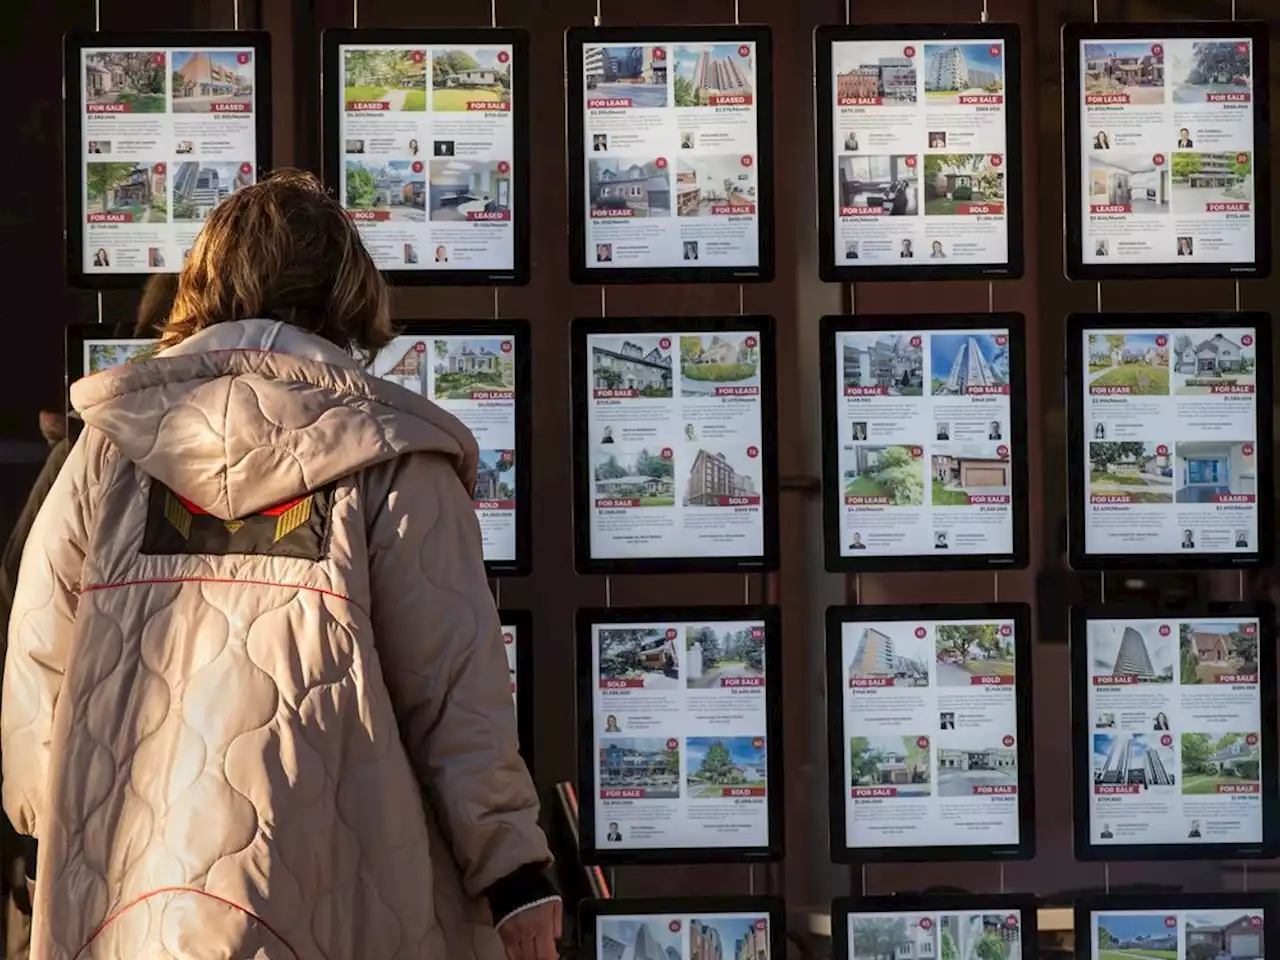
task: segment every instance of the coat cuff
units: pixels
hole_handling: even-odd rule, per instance
[[[542,903],[560,899],[557,890],[547,875],[547,863],[533,863],[524,865],[488,887],[484,893],[489,904],[496,928],[521,911]]]

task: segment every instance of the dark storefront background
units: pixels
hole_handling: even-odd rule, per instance
[[[767,313],[778,317],[782,475],[782,571],[767,580],[724,575],[612,578],[612,604],[733,603],[768,599],[784,608],[787,860],[775,870],[736,868],[629,868],[616,871],[620,895],[780,891],[793,907],[821,903],[855,885],[876,894],[950,884],[978,891],[1028,890],[1042,895],[1103,884],[1104,866],[1075,863],[1071,855],[1066,620],[1062,604],[1098,586],[1062,570],[1065,483],[1062,330],[1065,313],[1097,309],[1099,287],[1062,278],[1062,181],[1059,29],[1065,21],[1093,19],[1091,0],[989,0],[989,18],[1020,23],[1023,36],[1026,276],[1005,283],[861,284],[854,290],[817,281],[813,107],[812,28],[845,20],[843,0],[739,0],[741,21],[772,26],[775,51],[778,279],[761,285],[737,286],[574,287],[568,283],[564,144],[563,31],[592,21],[596,0],[496,0],[497,23],[528,28],[532,34],[533,280],[525,289],[401,289],[395,294],[396,318],[524,316],[532,323],[534,395],[533,575],[501,583],[501,604],[533,611],[536,639],[537,777],[543,790],[573,775],[572,621],[574,608],[605,604],[606,581],[573,572],[570,506],[568,323],[575,315]],[[866,602],[1014,600],[1037,604],[1035,719],[1038,857],[1022,864],[878,866],[852,873],[828,864],[821,618],[825,605],[853,600],[856,592]],[[1029,318],[1032,569],[999,576],[978,573],[867,575],[859,583],[822,571],[819,489],[817,319],[852,307],[864,313],[1017,310]],[[7,532],[44,455],[36,411],[62,403],[63,326],[98,317],[97,296],[68,288],[63,275],[61,187],[61,33],[94,27],[94,0],[2,0],[0,12],[0,80],[5,128],[0,157],[0,270],[3,274],[4,368],[0,376],[0,526]],[[240,0],[240,24],[270,30],[273,44],[276,164],[320,168],[318,46],[321,29],[352,25],[352,0]],[[103,30],[230,28],[234,0],[99,0]],[[1104,283],[1100,297],[1107,310],[1232,310],[1237,292],[1229,281]],[[359,27],[488,25],[489,0],[359,0]],[[610,25],[733,22],[735,0],[602,0],[602,21]],[[1110,888],[1138,882],[1180,882],[1200,891],[1241,887],[1238,863],[1120,864],[1109,869]],[[853,22],[942,22],[980,17],[981,0],[913,0],[885,4],[852,0]],[[1098,0],[1100,20],[1229,19],[1229,0]],[[1242,585],[1233,574],[1152,585],[1233,600]],[[1269,309],[1280,289],[1280,278],[1240,285],[1241,308]],[[1239,0],[1238,18],[1269,18],[1274,42],[1280,37],[1278,0]],[[106,321],[131,319],[138,295],[109,292],[101,302]],[[1278,865],[1254,863],[1247,872],[1251,887],[1276,886]],[[1245,580],[1244,590],[1266,592],[1268,576]],[[1108,597],[1115,598],[1127,578],[1109,577]]]

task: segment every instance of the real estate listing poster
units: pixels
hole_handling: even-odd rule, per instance
[[[1267,562],[1272,550],[1271,411],[1272,368],[1267,314],[1204,314],[1167,316],[1074,315],[1068,319],[1069,404],[1071,496],[1070,557],[1075,569],[1114,565],[1135,557],[1144,565],[1199,567],[1252,566]]]
[[[499,610],[503,643],[506,654],[513,706],[517,720],[521,753],[530,764],[533,744],[532,657],[531,615],[527,610]]]
[[[778,707],[780,693],[778,615],[776,608],[720,608],[583,610],[578,612],[580,736],[580,793],[593,804],[581,824],[581,848],[588,863],[677,862],[777,858],[781,842],[781,768]]]
[[[67,174],[69,270],[74,281],[91,286],[122,286],[135,284],[139,275],[180,271],[209,212],[232,192],[254,182],[269,157],[269,39],[264,32],[185,32],[142,35],[86,34],[67,38]]]
[[[1267,34],[1265,24],[1248,22],[1188,23],[1179,24],[1071,25],[1064,28],[1068,187],[1067,274],[1073,278],[1211,276],[1256,277],[1270,273],[1269,182],[1267,162]]]
[[[1127,957],[1161,957],[1175,960],[1262,960],[1276,949],[1276,926],[1280,903],[1274,893],[1166,894],[1091,896],[1075,901],[1075,955],[1078,960],[1120,960]]]
[[[773,269],[770,34],[765,27],[704,27],[573,29],[568,32],[571,198],[572,276],[575,282],[683,281],[708,278],[735,282],[771,279]]]
[[[964,316],[923,315],[904,321],[902,317],[825,317],[821,325],[826,559],[828,570],[900,570],[1022,567],[1028,563],[1024,321],[1017,313]]]
[[[66,368],[67,384],[73,383],[82,377],[92,375],[122,364],[151,357],[158,349],[157,339],[110,336],[111,327],[100,324],[71,324],[66,329]]]
[[[474,435],[480,448],[477,478],[472,498],[482,534],[485,561],[490,574],[527,573],[529,558],[529,517],[522,505],[528,502],[529,412],[529,368],[527,324],[522,321],[495,320],[491,321],[444,321],[411,324],[374,357],[368,372],[428,398],[458,418]]]
[[[528,205],[527,34],[521,30],[465,29],[455,30],[326,31],[326,175],[358,229],[377,266],[403,282],[485,283],[528,282],[527,209]]]
[[[1271,607],[1235,604],[1192,615],[1105,608],[1073,609],[1071,631],[1075,716],[1077,857],[1081,859],[1142,859],[1148,851],[1176,851],[1176,857],[1205,859],[1229,856],[1274,856],[1277,780],[1274,724],[1275,684]]]
[[[746,897],[608,901],[587,901],[583,906],[585,956],[590,960],[719,960],[783,960],[786,953],[781,902],[767,898]]]
[[[1033,856],[1030,701],[1029,608],[1021,604],[830,607],[827,620],[832,856],[838,862],[910,860],[1023,859]]]
[[[1035,898],[999,894],[990,896],[920,897],[866,898],[856,902],[843,898],[836,901],[832,908],[834,956],[839,960],[883,960],[885,956],[995,960],[1029,960],[1038,956]]]
[[[774,321],[770,317],[579,319],[573,323],[573,366],[577,559],[579,572],[671,572],[695,570],[764,570],[777,565],[777,531]]]
[[[1022,229],[1019,31],[1015,23],[908,27],[822,27],[817,30],[820,210],[820,270],[824,280],[1002,278],[1022,276]]]

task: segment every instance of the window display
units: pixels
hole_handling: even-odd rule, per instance
[[[79,379],[128,362],[150,356],[158,350],[158,340],[151,338],[138,338],[111,336],[113,328],[107,324],[71,324],[66,329],[66,372],[68,385]]]
[[[69,35],[65,42],[65,129],[68,269],[73,283],[96,288],[139,286],[145,274],[179,272],[208,214],[223,198],[256,180],[270,165],[270,44],[267,32],[184,31],[129,34],[100,33]]]
[[[1028,561],[1024,318],[1019,314],[890,316],[829,316],[822,319],[821,340],[825,557],[828,571],[1022,568]]]
[[[782,853],[780,614],[776,607],[581,609],[577,616],[577,659],[580,793],[591,802],[580,821],[580,848],[587,863],[699,862],[779,859]]]
[[[888,955],[917,960],[976,958],[983,960],[1031,960],[1039,956],[1036,901],[1032,895],[978,895],[896,896],[889,897],[839,898],[832,904],[832,937],[835,960],[881,960]]]
[[[1208,568],[1268,565],[1273,550],[1272,445],[1272,373],[1269,316],[1262,313],[1208,313],[1167,315],[1079,314],[1068,317],[1070,561],[1075,570],[1120,566]]]
[[[1194,894],[1170,893],[1113,896],[1093,895],[1077,899],[1074,905],[1075,951],[1076,960],[1108,960],[1121,956],[1165,957],[1182,960],[1260,960],[1277,950],[1277,924],[1280,920],[1280,901],[1273,892]]]
[[[1017,24],[819,27],[816,32],[821,277],[829,281],[1017,278],[1023,274],[1022,238],[1020,44]]]
[[[763,571],[777,568],[778,524],[774,320],[760,316],[689,318],[579,318],[572,325],[572,382],[574,410],[576,564],[579,572]]]
[[[1274,734],[1275,698],[1273,607],[1236,603],[1177,613],[1119,607],[1073,608],[1071,619],[1076,857],[1083,860],[1179,858],[1273,857],[1280,848],[1274,825],[1280,783]]]
[[[531,613],[523,610],[498,610],[504,646],[507,658],[513,704],[516,713],[521,753],[532,766],[534,712],[533,707]]]
[[[572,28],[567,33],[570,196],[571,276],[576,283],[727,281],[767,281],[773,278],[772,93],[770,32],[766,27],[718,26],[704,27]]]
[[[827,687],[832,858],[837,862],[1027,859],[1034,855],[1030,651],[1030,609],[1024,604],[831,607],[827,612]]]
[[[480,449],[473,503],[480,523],[486,566],[490,575],[527,574],[530,562],[530,532],[529,497],[531,441],[528,324],[522,320],[484,320],[412,322],[374,358],[368,372],[425,396],[459,419],[474,434]]]
[[[1067,234],[1067,275],[1074,279],[1161,277],[1265,277],[1270,273],[1270,186],[1268,142],[1268,32],[1264,22],[1234,21],[1217,22],[1068,24],[1063,29]]]
[[[465,29],[325,30],[324,37],[325,178],[349,212],[377,266],[400,283],[502,284],[529,281],[529,223],[528,34],[521,29]]]
[[[582,905],[582,941],[586,960],[753,960],[784,960],[786,955],[785,914],[781,900],[751,896],[741,897],[586,900]]]

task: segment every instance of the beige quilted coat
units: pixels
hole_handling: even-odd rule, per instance
[[[32,959],[501,960],[505,955],[480,892],[524,864],[549,860],[532,783],[518,754],[506,663],[468,492],[477,467],[475,439],[452,417],[413,393],[367,375],[339,349],[290,326],[255,320],[213,326],[149,361],[110,370],[76,383],[71,398],[88,425],[35,522],[23,560],[11,624],[0,727],[4,808],[20,831],[40,839]],[[314,532],[322,558],[237,551],[238,518],[253,517],[297,538]],[[228,546],[221,556],[180,551],[182,528],[211,532]],[[322,488],[331,493],[282,519],[261,513]],[[151,536],[179,544],[178,552],[144,548]]]

